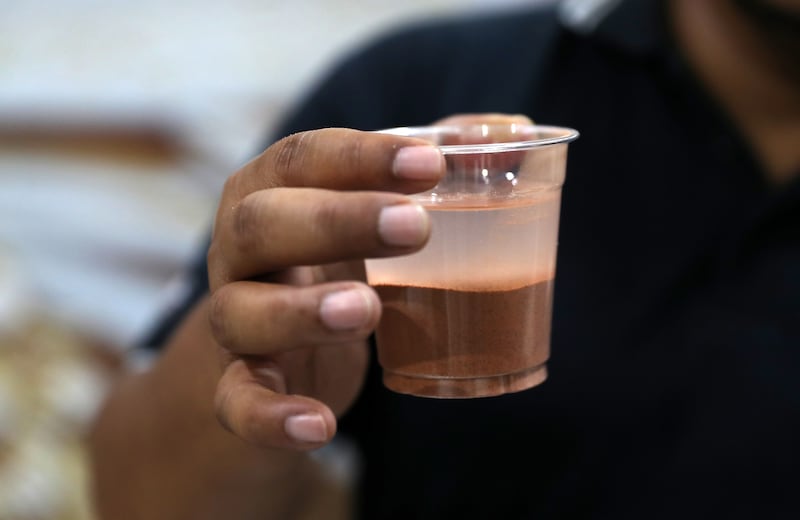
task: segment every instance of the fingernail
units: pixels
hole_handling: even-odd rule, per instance
[[[353,289],[331,293],[325,296],[321,302],[319,310],[320,317],[324,324],[332,329],[337,330],[357,329],[366,324],[371,315],[371,299],[361,290]]]
[[[400,204],[384,207],[379,214],[378,231],[384,243],[388,245],[405,247],[421,245],[429,234],[429,222],[427,213],[419,204]]]
[[[435,146],[412,146],[401,148],[396,154],[393,165],[393,173],[398,177],[410,180],[434,180],[438,179],[443,169],[443,157],[440,151],[436,147]]]
[[[285,420],[284,427],[286,434],[296,442],[313,443],[323,442],[327,440],[327,427],[323,418],[319,413],[309,413],[289,417]]]

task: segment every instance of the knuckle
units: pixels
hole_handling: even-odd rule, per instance
[[[222,261],[221,249],[218,242],[216,240],[212,240],[207,251],[206,257],[207,264],[211,270],[216,266],[220,265]]]
[[[295,180],[294,185],[302,185],[302,179],[300,175],[304,170],[304,166],[307,154],[312,147],[313,136],[314,132],[301,132],[286,137],[278,141],[271,146],[272,158],[274,169],[278,174]]]
[[[208,321],[213,336],[222,347],[229,348],[233,340],[231,333],[232,328],[229,326],[227,309],[230,304],[230,291],[223,287],[211,294],[208,309]]]
[[[238,395],[240,388],[236,386],[216,393],[214,404],[214,411],[217,420],[223,428],[242,439],[248,442],[259,444],[263,443],[259,437],[263,436],[263,428],[257,410],[246,402],[242,402],[242,396]]]
[[[239,395],[242,387],[237,386],[222,393],[218,392],[215,398],[215,414],[218,422],[227,430],[245,441],[259,445],[270,445],[264,422],[261,417],[262,407],[252,406],[243,395]]]
[[[285,328],[288,324],[287,320],[290,320],[296,312],[298,306],[296,300],[284,291],[277,291],[276,294],[271,294],[269,298],[265,301],[265,307],[267,308],[267,312],[278,322],[283,322]]]
[[[227,430],[232,433],[236,433],[235,426],[231,418],[230,402],[231,400],[231,391],[229,390],[224,391],[218,388],[214,400],[214,410],[217,421]]]
[[[355,167],[362,164],[366,152],[364,139],[358,134],[349,134],[343,138],[343,145],[339,151],[339,157],[341,164],[346,165],[349,167]]]
[[[239,181],[240,176],[239,172],[235,172],[227,177],[224,182],[222,190],[223,197],[228,194],[232,194],[236,193],[237,188]]]
[[[322,200],[315,204],[311,215],[312,223],[316,235],[321,237],[326,236],[341,222],[346,218],[346,207],[342,205],[338,199],[331,198]]]
[[[318,317],[318,309],[319,303],[316,297],[312,296],[313,292],[307,292],[292,289],[284,291],[277,291],[272,295],[267,304],[268,312],[271,317],[270,322],[274,324],[282,324],[283,326],[270,327],[270,335],[272,343],[280,348],[285,348],[303,343],[305,338],[316,331],[316,324]]]
[[[258,192],[259,196],[250,195],[241,200],[239,204],[233,209],[232,224],[232,229],[237,247],[244,255],[254,252],[258,245],[261,237],[264,207],[265,207],[264,200],[267,196],[268,192]]]
[[[212,291],[227,281],[227,270],[223,253],[223,249],[216,240],[212,240],[206,255],[206,259],[209,287]]]

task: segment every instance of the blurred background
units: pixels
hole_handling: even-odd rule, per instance
[[[0,0],[3,14],[0,18],[0,520],[91,520],[83,436],[114,375],[131,364],[130,350],[181,285],[176,281],[207,230],[223,180],[258,149],[284,111],[335,58],[389,27],[413,20],[472,10],[501,8],[534,0],[302,0],[225,0]]]

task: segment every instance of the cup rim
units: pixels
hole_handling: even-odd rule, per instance
[[[436,145],[444,155],[465,154],[493,153],[524,150],[569,143],[577,139],[580,135],[578,131],[572,128],[548,125],[526,124],[511,124],[512,127],[519,127],[513,131],[536,133],[547,133],[551,136],[515,141],[508,141],[493,143],[460,144],[452,145]],[[378,130],[377,133],[422,138],[427,136],[457,131],[466,128],[509,126],[508,124],[489,123],[489,124],[447,125],[413,126],[397,127]]]

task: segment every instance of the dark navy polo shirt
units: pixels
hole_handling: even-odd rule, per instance
[[[332,125],[367,129],[427,123],[454,113],[491,111],[527,114],[540,123],[576,127],[583,136],[571,145],[562,208],[549,380],[538,388],[507,396],[474,400],[430,400],[392,394],[381,386],[379,368],[373,367],[359,401],[341,421],[342,434],[353,438],[364,454],[358,506],[365,519],[518,518],[800,518],[800,178],[783,187],[770,186],[753,151],[731,121],[691,73],[672,42],[660,1],[597,2],[586,13],[548,8],[430,23],[395,32],[345,60],[325,77],[289,117],[279,134]],[[196,295],[206,291],[204,264],[196,269]]]

